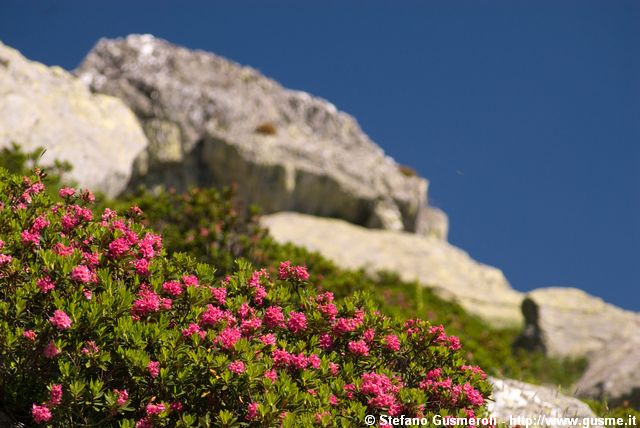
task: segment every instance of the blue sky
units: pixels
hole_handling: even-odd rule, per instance
[[[164,1],[0,1],[0,39],[32,59],[73,69],[100,37],[123,36],[132,33],[150,33],[188,47],[204,49],[254,67],[288,87],[320,95],[357,118],[365,131],[400,163],[410,165],[430,180],[430,200],[449,214],[451,225],[450,240],[480,261],[502,268],[515,289],[524,290],[547,286],[576,286],[625,308],[640,311],[640,2],[634,1],[335,1],[311,2],[291,1],[176,2]]]

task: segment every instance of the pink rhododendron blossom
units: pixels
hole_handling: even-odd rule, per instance
[[[91,300],[93,296],[93,295],[92,291],[86,288],[84,289],[83,290],[83,296],[86,298],[84,299]]]
[[[324,333],[320,335],[319,340],[319,345],[323,350],[327,350],[331,348],[333,345],[334,341],[332,337],[328,334]]]
[[[74,267],[71,273],[71,279],[85,284],[91,282],[92,278],[92,272],[87,267],[83,265],[78,266]]]
[[[59,354],[60,350],[58,349],[53,341],[51,341],[45,346],[44,350],[44,354],[46,358],[53,358]]]
[[[311,354],[308,358],[308,360],[311,365],[314,369],[319,369],[321,364],[321,359],[315,354]]]
[[[330,362],[328,366],[329,368],[330,373],[334,376],[337,376],[339,372],[339,367],[336,363]]]
[[[276,371],[274,370],[268,370],[264,372],[264,377],[271,380],[273,382],[275,382],[276,381],[278,376]]]
[[[144,259],[139,259],[135,260],[134,265],[134,267],[137,273],[142,276],[148,276],[150,273],[149,268],[150,264],[148,260],[143,258]]]
[[[121,237],[116,239],[109,244],[109,255],[114,258],[120,257],[128,252],[131,246],[131,245],[126,237]]]
[[[75,193],[76,192],[75,189],[67,187],[66,187],[59,189],[59,195],[61,198],[65,198],[73,196]]]
[[[53,250],[55,253],[61,256],[68,256],[72,255],[74,250],[72,246],[66,246],[62,243],[58,243],[54,245]]]
[[[244,372],[245,370],[245,366],[243,362],[238,360],[230,363],[229,362],[228,368],[230,371],[236,374],[240,374]]]
[[[218,288],[212,287],[210,289],[212,295],[214,299],[218,304],[222,306],[226,304],[226,298],[227,292],[226,288],[222,287]]]
[[[31,245],[38,246],[40,242],[40,234],[37,232],[32,232],[28,230],[24,230],[21,234],[21,239],[23,244],[26,245]]]
[[[125,388],[124,390],[113,389],[113,393],[117,396],[116,405],[119,407],[123,407],[126,403],[129,397],[128,392]]]
[[[230,328],[228,327],[223,330],[216,339],[220,346],[225,349],[229,349],[233,348],[241,336],[241,331],[237,328]]]
[[[150,416],[159,414],[165,411],[165,406],[161,403],[157,404],[151,403],[146,405],[146,412],[147,416]]]
[[[265,325],[270,328],[281,327],[285,327],[284,316],[282,309],[278,306],[271,306],[266,309],[263,320]]]
[[[384,341],[386,348],[392,351],[399,351],[400,347],[400,342],[397,336],[392,334],[385,336]]]
[[[131,310],[132,315],[139,317],[147,315],[151,313],[158,312],[161,307],[162,301],[158,295],[154,292],[146,285],[142,285],[137,295],[138,299],[134,300]]]
[[[65,330],[71,327],[72,322],[70,317],[62,310],[54,310],[54,315],[49,318],[49,322],[53,325],[60,330]]]
[[[182,277],[182,281],[185,286],[192,287],[199,287],[199,282],[198,278],[194,275],[186,275]]]
[[[257,418],[258,414],[258,406],[259,404],[255,402],[252,402],[248,404],[247,409],[247,420],[253,420]]]
[[[8,264],[13,260],[13,257],[10,255],[0,254],[0,266]]]
[[[275,345],[276,343],[276,338],[274,334],[270,333],[260,336],[259,340],[265,345],[269,346],[270,345]]]
[[[99,348],[94,341],[86,341],[84,346],[81,350],[81,352],[85,355],[93,355],[98,353],[99,352]]]
[[[38,287],[43,293],[47,293],[52,290],[55,289],[55,284],[49,277],[45,277],[40,279],[36,283]]]
[[[302,313],[293,311],[289,313],[289,319],[287,323],[287,326],[290,331],[294,333],[298,333],[305,330],[307,327],[307,321],[305,315]]]
[[[206,326],[206,325],[213,326],[219,322],[224,320],[227,318],[226,311],[219,308],[208,303],[206,311],[201,315],[200,322],[201,325]]]
[[[22,335],[25,338],[31,341],[35,341],[37,335],[36,335],[35,331],[31,330],[25,330]]]
[[[183,409],[183,404],[180,402],[172,402],[170,405],[170,409],[173,411],[177,412],[181,412]]]
[[[51,420],[52,414],[49,408],[45,406],[41,406],[34,403],[32,406],[31,413],[35,423],[39,424],[43,422],[47,422]]]
[[[63,388],[61,384],[55,384],[51,386],[50,393],[50,397],[48,403],[49,407],[54,407],[59,405],[62,402]]]
[[[169,294],[173,296],[178,296],[183,293],[182,292],[182,286],[179,282],[175,281],[167,281],[169,282],[165,282],[162,286],[162,289]]]
[[[279,271],[279,279],[284,280],[292,280],[305,281],[309,279],[309,275],[306,266],[292,266],[290,261],[285,261],[280,264]]]
[[[147,366],[147,369],[149,373],[152,378],[157,378],[160,372],[160,363],[156,361],[150,361]]]
[[[350,352],[356,355],[364,356],[368,356],[369,354],[369,348],[364,340],[360,340],[358,341],[349,341],[348,344],[348,348]]]
[[[363,336],[363,340],[367,343],[368,343],[372,342],[375,336],[375,330],[373,329],[368,329],[364,332]]]

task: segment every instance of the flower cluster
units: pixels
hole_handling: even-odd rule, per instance
[[[443,328],[418,319],[401,324],[379,313],[368,296],[361,294],[339,301],[330,292],[318,292],[310,284],[306,267],[283,261],[274,273],[239,262],[237,272],[221,281],[216,277],[214,267],[197,263],[184,253],[167,256],[160,237],[134,221],[141,215],[138,209],[123,217],[108,208],[96,216],[91,210],[89,193],[67,188],[60,190],[62,201],[54,204],[42,192],[38,176],[27,180],[0,174],[0,290],[0,365],[7,368],[0,385],[4,408],[17,415],[30,414],[32,423],[64,426],[69,420],[81,425],[102,424],[144,427],[208,424],[225,427],[244,422],[254,426],[295,425],[347,425],[365,413],[415,416],[444,411],[451,415],[482,414],[489,386],[481,369],[464,364],[459,339],[447,335]],[[22,221],[14,221],[18,211]]]

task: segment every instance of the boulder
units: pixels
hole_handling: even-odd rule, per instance
[[[404,170],[369,139],[353,118],[326,101],[303,92],[288,90],[251,68],[242,66],[213,54],[179,47],[149,35],[132,35],[122,39],[100,40],[75,72],[93,91],[116,96],[129,105],[139,118],[150,141],[148,149],[138,160],[132,185],[160,183],[182,189],[190,185],[211,186],[236,185],[240,198],[260,205],[268,212],[287,210],[343,219],[363,226],[396,230],[416,231],[419,215],[426,202],[427,181]]]
[[[363,268],[372,273],[385,270],[397,272],[404,280],[416,280],[425,285],[432,287],[444,298],[458,302],[468,311],[497,326],[522,326],[522,316],[520,310],[521,294],[512,289],[500,270],[474,261],[467,253],[438,238],[403,232],[368,229],[339,220],[322,218],[297,213],[285,212],[266,216],[261,220],[276,240],[282,243],[291,242],[322,254],[343,268],[352,269]]]
[[[627,405],[640,410],[640,333],[630,338],[616,339],[608,342],[604,348],[592,355],[587,369],[575,386],[576,394],[581,397],[604,400],[611,406],[623,406]]]
[[[449,223],[447,214],[440,209],[432,206],[427,206],[420,212],[416,233],[421,235],[434,237],[446,241],[448,236]]]
[[[569,426],[580,426],[603,427],[597,420],[592,420],[597,417],[590,408],[583,402],[575,398],[561,394],[556,388],[545,386],[537,386],[514,380],[490,378],[493,388],[492,401],[489,401],[487,406],[491,415],[507,426],[528,426],[523,420],[515,420],[510,424],[510,418],[530,418],[532,422],[529,427],[562,428]],[[567,419],[558,420],[555,418],[579,418],[576,424]],[[589,424],[584,424],[584,418],[588,418]]]
[[[553,287],[537,289],[528,293],[522,304],[522,308],[526,325],[524,333],[518,341],[523,347],[530,349],[542,349],[549,355],[557,357],[585,358],[590,359],[594,354],[611,348],[611,343],[621,343],[640,335],[640,314],[624,310],[606,303],[599,298],[592,296],[580,289]]]
[[[55,159],[68,161],[75,166],[68,178],[85,187],[114,196],[124,190],[129,182],[134,161],[147,148],[147,140],[135,116],[122,101],[110,96],[92,94],[85,85],[72,75],[59,67],[49,67],[26,59],[17,51],[0,42],[0,148],[15,142],[28,151],[41,146],[46,149],[43,159],[43,163],[52,163]]]

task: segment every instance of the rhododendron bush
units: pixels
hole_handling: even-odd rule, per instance
[[[53,203],[45,193],[40,174],[27,178],[0,171],[0,407],[26,423],[59,426],[105,425],[122,426],[362,426],[365,414],[384,415],[428,416],[436,413],[462,416],[485,415],[484,400],[490,390],[483,371],[464,362],[459,339],[448,335],[443,328],[418,319],[399,323],[380,314],[365,294],[357,294],[338,303],[330,292],[318,291],[308,283],[307,268],[284,261],[277,272],[253,269],[241,261],[235,274],[217,280],[214,267],[197,262],[183,253],[167,257],[160,237],[136,222],[141,212],[135,206],[122,216],[111,210],[92,212],[92,193],[69,188],[59,190],[63,202]]]

